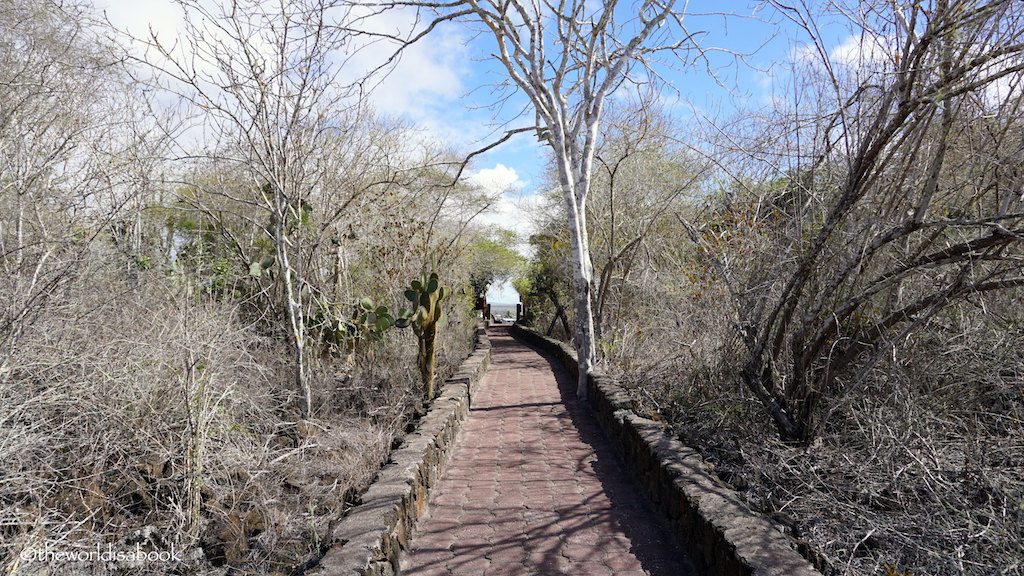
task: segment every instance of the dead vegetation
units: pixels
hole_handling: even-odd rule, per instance
[[[1007,311],[997,320],[970,307],[942,316],[907,338],[859,384],[838,383],[822,413],[821,436],[806,447],[781,442],[776,431],[766,423],[758,403],[737,378],[724,378],[723,365],[703,365],[696,355],[686,362],[690,374],[705,374],[684,383],[672,378],[664,364],[653,381],[645,370],[620,371],[642,409],[663,414],[683,441],[700,449],[722,478],[736,488],[752,508],[772,517],[803,545],[804,550],[827,575],[925,574],[934,576],[1024,574],[1024,361],[1024,331],[1012,297],[985,302],[993,309]]]
[[[243,319],[236,305],[196,297],[185,289],[171,290],[162,271],[143,275],[132,282],[118,282],[116,272],[97,264],[77,278],[75,289],[60,295],[60,306],[41,315],[23,331],[6,360],[0,398],[0,562],[4,574],[137,574],[295,573],[316,560],[330,540],[331,528],[357,500],[423,403],[416,371],[414,341],[394,333],[380,345],[364,349],[348,371],[340,374],[332,358],[319,363],[314,385],[316,410],[310,419],[298,419],[294,388],[287,383],[288,349]],[[468,353],[468,322],[454,310],[437,360],[442,377]],[[84,554],[78,562],[59,555]],[[137,551],[152,555],[140,561]],[[96,290],[97,281],[110,291]]]
[[[445,284],[461,290],[470,275],[453,256],[470,251],[471,220],[490,200],[471,185],[453,186],[432,144],[409,137],[411,129],[362,111],[341,110],[331,81],[341,28],[326,29],[323,2],[274,7],[258,1],[236,11],[201,2],[178,3],[194,18],[168,46],[199,48],[197,60],[182,56],[182,75],[213,94],[175,93],[143,59],[145,48],[115,29],[88,0],[12,0],[0,6],[0,574],[8,576],[63,574],[293,574],[315,560],[330,541],[332,528],[374,477],[396,439],[424,407],[424,388],[417,376],[416,342],[410,333],[391,330],[405,283],[434,263]],[[442,378],[467,354],[475,324],[464,296],[446,302],[447,319],[438,335],[437,377]],[[275,71],[249,58],[251,75],[227,82],[246,47],[277,32]],[[236,35],[207,34],[206,24]],[[378,305],[372,311],[360,305],[371,295]]]

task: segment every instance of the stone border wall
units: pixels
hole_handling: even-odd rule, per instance
[[[589,403],[601,425],[641,484],[649,500],[664,518],[677,539],[686,549],[693,550],[709,574],[725,576],[821,576],[794,548],[797,544],[767,519],[753,512],[711,472],[698,453],[677,440],[659,423],[636,415],[632,410],[629,396],[612,377],[597,372],[589,380]],[[579,377],[575,351],[569,345],[514,324],[511,332],[514,336],[554,355],[574,377]]]
[[[317,566],[305,572],[310,576],[392,576],[398,574],[401,555],[408,548],[411,535],[417,520],[426,510],[428,495],[446,467],[458,433],[468,415],[471,402],[490,362],[491,347],[484,328],[477,330],[475,350],[460,366],[458,371],[443,383],[440,393],[414,431],[405,437],[401,446],[391,454],[390,462],[382,468],[375,481],[362,496],[361,502],[342,519],[331,535],[334,543]]]

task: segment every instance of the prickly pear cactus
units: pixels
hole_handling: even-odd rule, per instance
[[[322,305],[317,314],[309,319],[311,333],[320,335],[322,343],[330,354],[337,356],[347,353],[350,357],[357,347],[363,344],[382,341],[385,331],[396,325],[396,320],[385,306],[376,304],[369,298],[363,298],[358,303],[350,318],[346,320],[340,307]]]
[[[437,324],[443,317],[443,308],[440,303],[450,295],[450,289],[441,285],[436,271],[411,282],[410,286],[405,292],[405,298],[411,302],[411,309],[400,309],[394,323],[398,328],[411,327],[419,340],[419,348],[417,360],[427,399],[431,400],[434,395],[435,344]]]

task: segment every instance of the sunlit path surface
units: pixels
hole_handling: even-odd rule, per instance
[[[681,551],[652,511],[591,415],[577,404],[570,376],[556,362],[511,338],[505,328],[492,328],[489,333],[493,348],[492,364],[474,402],[473,408],[448,470],[433,495],[427,516],[420,521],[410,549],[403,562],[403,574],[422,576],[461,574],[510,576],[527,575],[683,576],[697,574],[685,553]]]

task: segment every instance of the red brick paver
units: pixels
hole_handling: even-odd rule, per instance
[[[495,328],[489,332],[492,345],[492,365],[480,388],[449,467],[431,499],[427,515],[419,523],[410,551],[403,560],[403,574],[421,576],[480,575],[487,576],[683,576],[698,574],[687,556],[679,549],[648,505],[592,416],[575,400],[575,383],[558,363],[509,337],[507,329]]]

